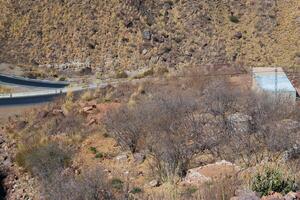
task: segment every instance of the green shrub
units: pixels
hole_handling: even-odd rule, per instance
[[[59,81],[66,81],[66,78],[65,77],[61,77],[60,76]]]
[[[109,134],[108,133],[104,133],[103,136],[104,138],[108,138],[109,136]]]
[[[89,148],[92,153],[96,154],[97,152],[97,151],[96,147],[91,147]]]
[[[144,78],[145,77],[148,76],[152,76],[154,74],[154,70],[155,69],[151,68],[147,70],[143,73]]]
[[[123,187],[123,181],[117,178],[115,178],[111,180],[111,184],[114,189],[116,189],[121,190]]]
[[[142,73],[135,76],[134,78],[136,79],[140,79],[144,78],[148,76],[153,76],[154,74],[154,70],[155,69],[151,68],[147,70]]]
[[[95,156],[95,158],[103,158],[104,157],[103,153],[99,152],[97,152]]]
[[[130,193],[135,194],[141,193],[144,191],[142,189],[138,187],[134,187],[130,192]]]
[[[156,74],[159,75],[164,75],[164,74],[169,72],[169,70],[165,67],[160,67],[156,69]]]
[[[291,191],[295,191],[297,188],[297,186],[294,179],[289,177],[284,176],[282,172],[278,169],[266,168],[262,173],[258,173],[253,177],[252,182],[252,190],[253,190],[261,194],[262,196],[267,195],[271,192],[276,192],[280,193],[285,194]]]
[[[184,194],[191,195],[197,192],[198,189],[195,187],[190,187],[186,188],[186,190],[184,192]]]
[[[116,73],[116,78],[120,79],[123,78],[128,78],[128,75],[125,71],[121,70],[117,72]]]
[[[230,17],[229,15],[229,20],[234,23],[238,23],[239,22],[239,18],[236,16],[231,15]]]

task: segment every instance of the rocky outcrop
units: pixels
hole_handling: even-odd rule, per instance
[[[201,185],[201,184],[210,182],[214,179],[221,179],[225,176],[231,176],[236,174],[240,169],[238,166],[232,163],[223,160],[218,162],[195,168],[191,169],[189,169],[185,178],[182,182],[181,184],[186,185]]]
[[[3,130],[0,130],[0,199],[5,198],[3,199],[12,200],[18,199],[21,200],[29,200],[35,199],[35,195],[37,195],[36,189],[37,189],[36,183],[34,179],[28,175],[21,172],[17,166],[12,162],[14,155],[16,144],[12,141],[7,138]]]

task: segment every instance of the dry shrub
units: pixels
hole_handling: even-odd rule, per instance
[[[42,194],[46,199],[53,200],[83,200],[81,199],[90,200],[110,200],[117,199],[113,195],[108,185],[106,177],[102,169],[98,168],[89,169],[78,176],[76,176],[73,174],[65,174],[61,172],[56,172],[58,173],[52,175],[49,179],[42,180]]]
[[[236,177],[238,176],[226,176],[219,180],[214,180],[210,183],[209,183],[201,189],[200,187],[198,194],[197,192],[195,196],[200,196],[197,198],[205,200],[211,199],[209,200],[227,200],[234,196],[235,195],[235,191],[240,188],[241,184],[241,181]]]
[[[174,91],[167,96],[162,93],[157,93],[151,98],[146,100],[139,104],[129,107],[125,105],[121,108],[109,113],[106,119],[106,126],[108,131],[118,142],[121,146],[135,152],[138,148],[138,144],[145,144],[143,148],[147,147],[153,158],[153,163],[152,168],[159,177],[164,180],[172,180],[174,176],[184,177],[189,165],[190,161],[195,154],[202,152],[206,149],[210,148],[216,144],[215,137],[210,137],[209,133],[203,131],[203,126],[205,125],[205,121],[201,114],[198,102],[193,93],[187,93],[181,94]]]
[[[188,186],[183,189],[176,186],[174,186],[170,189],[163,190],[162,192],[151,193],[151,194],[140,199],[151,200],[227,200],[234,196],[235,192],[240,186],[241,182],[237,178],[236,176],[227,176],[218,180],[214,180],[209,183],[199,186]]]
[[[194,155],[203,152],[205,149],[210,148],[214,145],[214,139],[206,132],[204,130],[205,121],[201,115],[198,100],[191,94],[181,94],[176,93],[167,95],[159,94],[142,106],[147,110],[146,115],[148,119],[146,123],[148,132],[148,149],[149,149],[154,161],[152,167],[155,173],[163,180],[173,180],[173,178],[177,176],[181,178],[185,176],[187,170]]]
[[[61,171],[69,164],[72,154],[70,150],[64,149],[57,143],[50,142],[48,143],[36,145],[32,147],[27,146],[27,148],[20,149],[16,156],[16,161],[20,167],[21,166],[34,175],[40,178],[48,178],[58,171]]]
[[[105,121],[106,128],[109,133],[110,134],[116,139],[118,143],[123,149],[127,149],[131,151],[133,153],[137,151],[138,145],[139,142],[143,135],[143,130],[144,126],[142,118],[144,117],[140,111],[141,107],[137,107],[131,108],[126,105],[124,105],[119,108],[115,109],[110,112],[108,112]]]
[[[3,93],[11,93],[12,91],[12,89],[4,86],[0,86],[0,94]]]
[[[76,134],[83,134],[83,135],[89,132],[84,125],[85,120],[83,116],[77,112],[73,111],[71,111],[65,116],[63,115],[55,116],[51,119],[50,119],[44,124],[43,125],[46,135],[54,135],[65,134],[70,136]]]
[[[295,108],[287,98],[278,98],[276,99],[267,94],[258,94],[250,92],[243,92],[231,87],[225,83],[219,82],[214,82],[204,93],[203,99],[204,107],[208,113],[212,115],[212,120],[210,129],[214,131],[216,136],[221,137],[223,142],[217,146],[211,151],[217,156],[232,161],[240,161],[247,166],[255,165],[264,159],[273,160],[278,160],[284,152],[291,148],[299,142],[299,128],[288,127],[285,122],[294,121],[297,115]],[[231,117],[235,115],[235,118]]]
[[[81,97],[81,100],[86,101],[91,101],[94,97],[94,92],[89,90],[89,91],[84,92]]]

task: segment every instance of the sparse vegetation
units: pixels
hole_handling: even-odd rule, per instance
[[[99,91],[90,99],[77,98],[71,95],[50,106],[43,111],[26,116],[26,125],[17,125],[19,132],[15,133],[11,129],[13,136],[19,143],[15,161],[41,183],[41,194],[47,199],[99,199],[99,195],[107,195],[107,199],[135,198],[140,199],[202,199],[222,200],[230,199],[240,187],[248,187],[264,196],[272,191],[286,193],[295,190],[299,175],[295,166],[295,176],[288,176],[281,171],[264,171],[253,174],[264,163],[280,163],[287,168],[291,168],[288,163],[299,163],[299,157],[289,154],[294,153],[299,154],[297,149],[300,137],[299,132],[299,110],[285,98],[275,99],[266,94],[259,94],[243,90],[233,84],[229,78],[202,78],[199,72],[190,70],[191,76],[184,74],[188,78],[166,77],[158,83],[146,82],[131,87],[126,85],[118,96],[118,103],[95,101],[96,98],[104,98],[108,92]],[[218,176],[213,176],[222,164],[232,166],[233,170],[227,173],[227,169]],[[85,112],[83,108],[91,104],[94,112]],[[87,173],[87,169],[101,165],[101,169]],[[65,109],[66,100],[71,102],[69,109]],[[213,172],[205,170],[216,164]],[[192,177],[200,178],[200,182],[194,182]],[[223,159],[232,163],[224,162],[215,162]],[[113,94],[110,98],[115,101]],[[195,174],[190,176],[192,170]]]
[[[258,173],[253,177],[252,184],[252,189],[257,192],[262,196],[268,195],[272,192],[276,192],[280,193],[285,194],[291,191],[296,191],[298,188],[294,178],[283,173],[280,169],[267,167],[263,171]]]
[[[50,200],[64,199],[65,200],[79,200],[83,199],[90,200],[111,200],[115,199],[115,198],[108,186],[105,175],[103,173],[102,169],[96,168],[94,169],[88,169],[83,173],[77,177],[72,174],[61,174],[59,173],[55,174],[48,179],[43,181],[43,186],[42,194]]]
[[[117,178],[113,178],[111,181],[111,185],[114,189],[121,190],[123,187],[123,181],[121,179]]]
[[[128,74],[123,70],[119,70],[121,71],[117,71],[116,74],[116,78],[120,79],[124,78],[128,78]]]
[[[135,194],[141,193],[144,191],[139,187],[135,187],[131,189],[133,190],[130,191],[130,193]]]
[[[51,143],[42,144],[37,146],[31,147],[27,147],[20,150],[16,156],[16,161],[20,167],[24,167],[28,171],[37,176],[41,178],[48,178],[58,171],[62,171],[66,167],[67,167],[70,162],[71,158],[71,152],[61,148],[57,143]]]
[[[5,93],[9,93],[13,91],[11,90],[13,89],[9,88],[3,86],[0,86],[0,94]]]
[[[239,18],[237,16],[231,15],[230,17],[229,15],[229,20],[234,23],[239,23]]]

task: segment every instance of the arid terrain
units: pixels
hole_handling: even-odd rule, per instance
[[[48,1],[44,0],[36,1],[12,1],[0,0],[0,61],[27,66],[31,76],[69,77],[77,73],[93,73],[100,77],[111,76],[124,70],[132,71],[140,69],[163,68],[175,69],[206,64],[236,64],[248,67],[257,66],[278,66],[291,68],[300,66],[299,42],[300,22],[300,2],[296,0],[245,0],[237,1],[229,0],[207,1],[191,0],[173,1],[131,0],[79,1],[75,0],[69,1]],[[84,69],[91,66],[93,70]]]
[[[300,4],[299,0],[69,0],[21,0],[0,0],[0,200],[300,200]],[[257,83],[258,77],[254,72],[254,67],[260,67],[262,74],[267,67],[272,70],[266,82],[272,86],[270,90],[265,90]],[[16,82],[4,82],[7,73]],[[283,84],[288,84],[289,90],[277,90]],[[59,92],[47,100],[55,90]],[[57,88],[52,85],[67,84]],[[71,90],[78,87],[83,90]],[[40,87],[44,80],[44,87]]]

